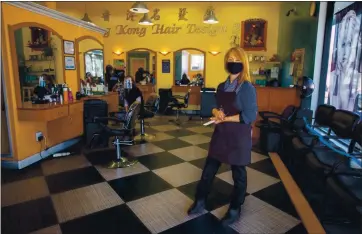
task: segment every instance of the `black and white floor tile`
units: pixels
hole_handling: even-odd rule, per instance
[[[188,216],[186,211],[192,203],[196,187],[201,175],[213,129],[212,127],[203,127],[199,120],[192,121],[180,127],[169,123],[167,118],[156,117],[145,130],[155,134],[155,138],[147,143],[121,148],[125,156],[135,158],[140,162],[133,167],[122,169],[109,169],[104,166],[116,156],[115,149],[86,151],[62,158],[51,158],[19,171],[2,170],[2,233],[44,233],[48,234],[115,233],[198,233],[306,233],[304,228],[284,188],[272,163],[268,157],[254,151],[252,155],[252,163],[247,167],[248,177],[248,185],[246,201],[242,207],[242,215],[238,222],[228,227],[223,227],[219,221],[227,210],[230,195],[233,189],[230,167],[226,165],[221,166],[213,183],[213,187],[208,198],[205,211],[197,215]]]

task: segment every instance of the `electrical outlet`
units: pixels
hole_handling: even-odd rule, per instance
[[[43,138],[43,133],[41,132],[36,132],[36,141],[38,141],[38,142],[42,140]]]

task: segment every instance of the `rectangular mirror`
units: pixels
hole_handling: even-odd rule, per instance
[[[187,85],[192,86],[203,86],[205,82],[205,52],[197,49],[182,49],[174,52],[174,84],[177,85],[183,86]]]
[[[56,33],[40,27],[25,26],[14,31],[16,55],[18,64],[18,70],[20,87],[21,101],[26,102],[31,101],[31,97],[33,97],[35,88],[38,86],[41,79],[45,80],[45,86],[48,92],[51,92],[51,88],[58,84],[64,83],[64,66],[62,45],[63,41]]]

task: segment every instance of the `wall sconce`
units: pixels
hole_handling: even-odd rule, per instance
[[[168,51],[160,51],[159,53],[165,56],[171,52]]]
[[[219,54],[221,52],[215,51],[209,51],[209,53],[215,56]]]
[[[124,52],[118,51],[113,51],[113,55],[114,54],[118,56],[122,55]]]

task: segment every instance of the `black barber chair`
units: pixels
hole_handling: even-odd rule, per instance
[[[334,168],[341,164],[345,164],[348,158],[325,146],[317,141],[311,146],[312,150],[305,155],[305,172],[308,171],[308,173],[304,173],[311,176],[309,181],[314,183],[315,188],[324,188],[328,175],[332,172]],[[335,110],[332,121],[330,125],[331,129],[334,134],[329,135],[325,135],[324,138],[333,144],[330,140],[333,139],[335,140],[340,139],[351,139],[354,133],[355,127],[359,120],[359,116],[355,113],[343,110]],[[334,148],[338,149],[338,146],[334,146]]]
[[[176,109],[176,119],[174,120],[169,120],[169,122],[172,122],[176,124],[177,125],[181,125],[182,123],[180,119],[179,118],[179,112],[183,109],[187,108],[188,106],[191,89],[189,89],[185,96],[176,96],[178,95],[173,96],[169,104],[168,103],[168,108],[172,109]],[[182,100],[184,101],[179,101]]]
[[[303,130],[304,131],[299,131],[296,135],[292,137],[290,146],[291,150],[287,153],[288,157],[288,164],[291,168],[289,169],[301,169],[299,165],[303,163],[304,156],[312,150],[314,141],[316,137],[309,134],[307,131]],[[315,129],[319,129],[323,128],[327,129],[327,135],[330,135],[331,130],[330,129],[331,123],[333,119],[333,115],[335,111],[335,107],[333,106],[323,104],[318,107],[315,114],[314,122],[312,126]]]
[[[168,105],[170,102],[172,98],[172,89],[159,89],[159,95],[160,99],[159,104],[159,113],[164,114],[169,110]]]
[[[84,122],[84,135],[87,147],[88,146],[89,147],[93,138],[95,133],[99,132],[101,130],[101,126],[97,123],[94,122],[94,118],[97,117],[108,117],[108,105],[106,101],[98,99],[93,99],[91,100],[85,100],[84,103],[84,110],[83,114]],[[99,145],[104,146],[105,146],[109,143],[107,142],[99,142]],[[103,124],[108,124],[108,120],[104,120]]]
[[[156,137],[154,136],[156,135],[145,133],[145,126],[146,124],[145,119],[153,118],[157,112],[159,108],[159,103],[160,97],[156,94],[154,94],[149,97],[146,102],[141,108],[139,116],[140,124],[140,134],[134,138],[136,139],[134,140],[140,140],[141,142],[145,142],[146,140],[150,140]],[[150,125],[149,122],[148,125]]]
[[[335,168],[330,174],[327,180],[327,189],[334,193],[338,196],[338,200],[343,202],[342,207],[347,210],[347,214],[352,214],[350,218],[352,222],[359,222],[360,226],[360,230],[362,234],[362,153],[361,149],[362,145],[362,122],[360,122],[355,129],[352,140],[353,141],[358,144],[359,149],[357,147],[350,153],[354,156],[359,160],[359,164],[353,165],[351,162],[352,160],[347,161],[347,163]],[[326,205],[330,194],[326,190],[325,196],[325,200],[324,205]],[[325,207],[323,207],[323,212],[325,212]],[[332,220],[333,222],[338,220]],[[330,219],[327,221],[331,221]]]
[[[126,159],[126,158],[122,156],[121,145],[133,145],[134,141],[133,136],[134,138],[134,131],[137,119],[139,115],[140,107],[140,103],[136,102],[130,106],[128,111],[124,119],[122,119],[111,117],[96,117],[95,121],[99,123],[103,130],[94,134],[93,138],[99,137],[107,139],[107,143],[110,137],[115,137],[113,144],[116,146],[117,158],[111,162],[108,166],[108,168],[122,168],[129,167],[137,163],[137,161],[130,161]],[[113,121],[119,123],[123,123],[123,126],[120,128],[111,128],[107,125],[103,123],[106,121]]]
[[[200,113],[201,121],[203,118],[207,118],[212,117],[212,109],[217,107],[216,98],[216,89],[214,88],[203,88],[201,91],[201,98]]]
[[[292,118],[295,113],[297,109],[295,106],[290,105],[285,108],[281,115],[276,113],[267,111],[263,111],[259,112],[259,115],[262,119],[255,124],[256,127],[260,128],[260,147],[263,151],[268,152],[278,152],[280,149],[281,132],[283,127],[287,127],[291,124]],[[273,120],[281,121],[279,123]]]

